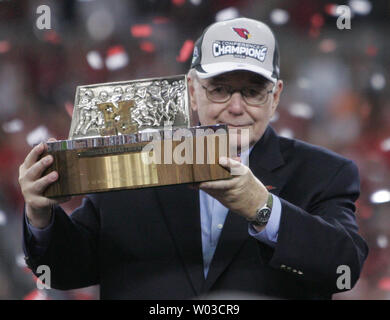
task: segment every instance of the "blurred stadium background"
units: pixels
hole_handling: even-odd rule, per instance
[[[270,25],[279,41],[281,56],[281,75],[285,82],[285,88],[277,114],[273,120],[273,125],[280,134],[300,139],[329,148],[354,160],[360,169],[362,194],[357,204],[357,217],[361,233],[369,244],[370,253],[358,284],[349,292],[335,295],[335,299],[390,299],[390,104],[388,83],[390,79],[388,34],[389,30],[390,0],[352,0],[348,1],[280,0],[271,1],[251,0],[122,0],[102,1],[94,0],[32,1],[0,0],[0,299],[94,299],[98,297],[97,287],[63,292],[55,290],[37,290],[35,280],[24,264],[21,242],[21,226],[23,201],[18,185],[18,168],[33,144],[50,137],[66,139],[69,131],[75,91],[77,85],[165,76],[185,73],[189,67],[193,45],[204,27],[215,21],[241,16],[259,19]],[[348,5],[352,11],[351,29],[338,30],[337,25],[337,5]],[[36,9],[41,5],[49,6],[51,13],[51,30],[38,30],[36,23],[39,16]],[[80,203],[80,197],[76,197],[64,206],[69,212]]]

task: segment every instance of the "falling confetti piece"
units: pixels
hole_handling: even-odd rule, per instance
[[[331,16],[338,16],[337,11],[337,9],[338,5],[336,4],[330,3],[332,4],[329,4],[325,5],[325,9],[324,9],[327,14]]]
[[[23,129],[24,125],[23,121],[19,119],[16,119],[12,120],[3,124],[2,127],[4,132],[9,133],[14,133],[19,132]]]
[[[4,211],[0,210],[0,226],[2,226],[6,225],[7,221],[7,219],[6,215]]]
[[[386,248],[388,245],[388,239],[386,235],[378,235],[377,238],[377,243],[378,247],[382,248]]]
[[[45,291],[43,290],[39,290],[37,289],[31,292],[22,299],[24,300],[49,300],[47,295]]]
[[[95,51],[91,51],[89,52],[88,52],[86,57],[87,61],[91,68],[96,70],[101,69],[103,68],[104,64],[103,65],[103,60],[99,52]]]
[[[307,119],[311,119],[312,118],[314,114],[313,110],[309,105],[305,103],[298,102],[292,104],[289,109],[289,113],[293,116],[299,118]]]
[[[390,191],[386,189],[382,189],[376,191],[371,195],[370,200],[372,203],[379,204],[385,203],[390,201]]]
[[[390,138],[389,138],[385,139],[385,140],[381,142],[380,146],[382,150],[386,152],[390,151]]]
[[[138,38],[144,38],[148,37],[152,34],[152,30],[151,26],[147,24],[142,24],[144,25],[135,25],[131,27],[131,33],[133,37]]]
[[[169,22],[170,21],[169,18],[161,16],[157,16],[159,17],[152,18],[154,19],[152,20],[154,24],[164,24]]]
[[[335,51],[336,47],[337,47],[336,42],[332,39],[325,39],[320,42],[319,47],[320,50],[325,53],[329,53]]]
[[[289,128],[282,128],[279,133],[279,135],[286,138],[290,138],[290,139],[294,137],[294,135],[293,130],[292,130]]]
[[[190,0],[191,4],[192,4],[197,6],[201,4],[202,0]]]
[[[148,41],[144,41],[140,43],[140,48],[142,51],[150,53],[155,52],[155,46],[152,42]]]
[[[8,52],[10,50],[11,46],[9,42],[5,40],[1,41],[0,42],[0,54]]]
[[[371,86],[372,86],[374,90],[381,90],[385,87],[386,83],[386,80],[383,74],[379,73],[374,73],[376,74],[373,74],[370,80]]]
[[[311,24],[314,28],[318,28],[322,27],[324,23],[324,19],[322,15],[318,13],[314,14],[311,18]]]
[[[282,25],[287,23],[289,19],[289,14],[286,10],[280,9],[275,9],[271,11],[270,16],[271,22],[276,25]]]
[[[367,47],[365,52],[368,56],[372,57],[376,56],[378,52],[378,48],[376,46],[372,45],[371,45]]]
[[[48,42],[53,44],[57,44],[60,43],[60,37],[54,30],[50,30],[50,31],[45,32],[44,36],[44,40]]]
[[[185,0],[172,0],[172,3],[177,6],[181,6],[185,4]]]
[[[32,146],[48,139],[49,134],[48,129],[44,126],[39,126],[28,134],[26,139],[28,144],[31,146]]]
[[[191,40],[186,40],[183,45],[180,51],[180,53],[178,57],[176,57],[176,60],[179,62],[184,62],[188,60],[192,53],[194,46],[194,42]]]
[[[65,101],[65,109],[68,115],[72,118],[73,114],[74,106],[71,102],[67,101],[66,103]]]
[[[115,46],[108,49],[107,54],[106,63],[106,67],[110,70],[116,70],[122,68],[128,64],[129,60],[129,58],[123,47],[120,45],[116,46]]]
[[[385,291],[390,291],[390,277],[385,277],[381,279],[378,283],[378,288]]]
[[[349,2],[349,6],[352,10],[355,13],[359,15],[366,15],[370,13],[372,8],[372,4],[369,1],[365,0],[350,0]]]
[[[223,21],[233,19],[238,17],[239,15],[239,11],[234,7],[229,7],[217,12],[215,20],[218,21]]]

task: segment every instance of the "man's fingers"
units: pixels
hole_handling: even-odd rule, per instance
[[[28,169],[34,164],[45,149],[44,143],[40,143],[40,144],[34,147],[29,153],[26,157],[24,163],[23,162],[24,169]]]
[[[54,142],[58,140],[56,139],[52,137],[48,139],[47,142]]]
[[[53,161],[53,157],[50,155],[46,156],[35,163],[26,171],[25,176],[30,180],[35,180],[41,177],[44,171],[51,165]]]
[[[231,158],[225,157],[220,157],[219,160],[219,164],[224,167],[224,168],[229,169],[231,174],[236,176],[237,175],[243,175],[247,173],[248,169],[247,167],[240,162]]]
[[[227,190],[233,187],[236,183],[235,178],[231,179],[221,180],[212,181],[209,181],[200,183],[199,188],[206,191],[207,190]]]
[[[55,171],[52,172],[39,179],[34,182],[33,183],[31,187],[32,189],[32,193],[35,194],[39,195],[43,193],[43,192],[51,183],[55,182],[58,178],[58,173]]]
[[[46,208],[56,204],[58,204],[58,202],[56,199],[52,199],[42,196],[34,196],[27,202],[31,207],[36,208]]]

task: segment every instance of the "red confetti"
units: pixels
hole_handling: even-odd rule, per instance
[[[46,293],[41,291],[37,289],[32,291],[23,298],[23,300],[50,300],[47,297]]]
[[[310,28],[309,32],[309,36],[313,38],[317,38],[320,34],[320,30],[317,28],[312,28],[314,27]]]
[[[390,277],[385,277],[381,279],[378,284],[378,288],[385,291],[390,291]]]
[[[11,46],[10,47],[10,43],[8,41],[2,40],[4,41],[0,41],[0,54],[3,53],[5,53],[9,51]]]
[[[155,17],[153,20],[153,23],[156,24],[164,24],[169,22],[170,21],[169,18],[161,16],[157,16],[159,17]]]
[[[172,0],[172,3],[177,6],[181,6],[184,5],[185,1],[186,0]]]
[[[111,56],[117,54],[123,53],[124,51],[124,50],[123,46],[119,45],[111,47],[107,50],[107,56]]]
[[[57,44],[60,42],[60,38],[58,34],[53,30],[52,30],[45,32],[44,36],[44,40],[50,43]]]
[[[314,28],[318,28],[322,27],[324,23],[324,19],[322,15],[318,13],[316,14],[314,14],[311,18],[311,23]]]
[[[194,42],[191,40],[186,40],[181,48],[179,56],[175,57],[178,62],[184,62],[188,60],[192,53],[194,46]]]
[[[155,52],[155,47],[153,43],[149,41],[143,41],[140,45],[140,49],[143,51],[150,53]]]
[[[323,52],[326,53],[333,52],[336,48],[337,47],[336,42],[332,39],[323,39],[319,45],[319,49]]]
[[[66,102],[65,103],[65,108],[68,115],[72,118],[74,107],[72,103],[68,101]]]
[[[333,16],[337,14],[336,13],[337,5],[335,4],[327,4],[325,7],[325,12],[329,15]]]
[[[152,33],[152,29],[150,25],[145,24],[143,25],[135,25],[131,27],[131,33],[133,37],[140,38],[149,37]]]
[[[371,57],[372,57],[376,56],[378,52],[378,48],[372,45],[371,45],[367,47],[366,50],[366,54]]]

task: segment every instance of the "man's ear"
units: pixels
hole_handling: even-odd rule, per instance
[[[283,90],[283,87],[284,85],[282,80],[278,80],[276,84],[275,83],[275,88],[273,94],[272,114],[273,115],[276,110],[279,103],[281,94]]]
[[[193,77],[189,76],[187,77],[189,93],[190,102],[190,106],[193,111],[197,111],[197,105],[195,95],[195,89],[196,81]]]

